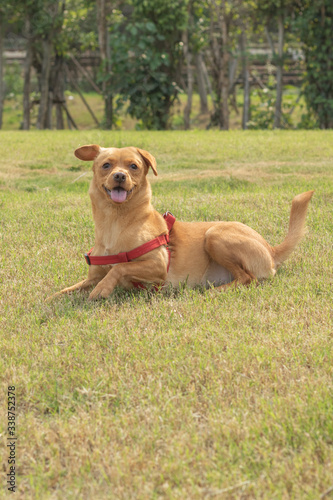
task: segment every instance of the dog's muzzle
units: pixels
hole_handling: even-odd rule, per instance
[[[128,196],[132,193],[134,188],[130,189],[132,190],[127,191],[123,188],[119,186],[114,188],[110,190],[104,186],[104,188],[106,192],[113,202],[117,203],[121,203],[125,202]]]

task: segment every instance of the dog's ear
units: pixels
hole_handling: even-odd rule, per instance
[[[157,176],[156,161],[156,159],[148,152],[144,150],[137,148],[136,148],[138,152],[143,158],[148,166],[149,168],[149,165],[152,169],[155,176]]]
[[[87,161],[91,161],[95,159],[97,157],[101,150],[100,146],[95,144],[91,144],[93,145],[86,145],[76,149],[74,153],[76,157],[82,160]]]

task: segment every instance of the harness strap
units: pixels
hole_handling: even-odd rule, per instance
[[[166,221],[168,228],[168,233],[170,233],[174,223],[176,219],[174,215],[169,211],[168,211],[163,214],[163,217]]]
[[[92,249],[88,253],[84,254],[84,256],[88,265],[107,265],[128,262],[137,258],[163,245],[168,245],[169,241],[169,234],[176,219],[171,212],[167,211],[163,216],[166,221],[168,228],[168,233],[165,235],[161,235],[128,252],[122,252],[114,255],[100,256],[91,256]],[[170,252],[168,248],[169,257],[168,270],[170,263]]]

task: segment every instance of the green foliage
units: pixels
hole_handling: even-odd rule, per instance
[[[333,64],[332,66],[333,54],[332,36],[333,28],[333,4],[331,0],[322,0],[314,2],[307,0],[302,0],[297,18],[296,23],[304,48],[306,68],[304,92],[309,109],[313,112],[317,120],[317,123],[320,128],[333,128]]]
[[[6,69],[4,77],[5,99],[17,99],[21,95],[23,86],[23,82],[21,74],[21,66],[17,62],[7,66],[6,65]]]
[[[262,89],[257,89],[252,92],[252,96],[251,113],[251,119],[248,123],[248,128],[256,130],[263,129],[267,129],[272,130],[273,128],[276,102],[276,91],[272,88],[266,88]],[[294,105],[295,97],[288,96],[289,99],[284,98],[284,109],[282,112],[282,128],[292,128],[293,124],[292,123],[291,117],[288,112]],[[256,99],[256,105],[252,102]],[[308,127],[300,127],[304,129]]]
[[[186,29],[192,56],[200,51],[205,54],[217,112],[210,125],[218,125],[221,105],[220,67],[223,42],[218,29],[221,16],[222,0],[169,0],[124,0],[116,4],[110,15],[110,45],[111,61],[106,62],[108,70],[100,72],[100,81],[104,81],[107,93],[116,97],[116,112],[125,107],[132,118],[138,121],[137,128],[162,129],[170,127],[173,105],[182,89],[184,73],[183,48],[183,34]],[[302,42],[305,56],[306,70],[304,77],[304,93],[308,110],[303,114],[300,127],[333,128],[333,47],[332,42],[333,20],[333,0],[246,0],[242,1],[226,0],[224,4],[228,18],[228,51],[231,57],[239,57],[239,35],[245,33],[250,44],[263,41],[264,26],[268,28],[274,45],[277,33],[277,17],[283,18],[286,35],[285,50],[291,41],[298,44]],[[42,40],[49,37],[52,41],[53,56],[65,57],[69,54],[77,54],[88,49],[93,50],[98,47],[98,34],[96,18],[96,3],[92,0],[26,0],[0,0],[0,17],[5,29],[32,41],[34,66],[39,80],[42,57]],[[259,90],[254,93],[261,103],[252,107],[251,128],[272,128],[276,94],[272,91]],[[7,66],[5,72],[6,98],[17,96],[23,84],[16,66]],[[270,61],[275,66],[287,64],[287,49],[280,59],[275,50]],[[174,126],[183,126],[183,119],[179,116],[174,119]],[[284,116],[284,127],[291,126],[289,116]],[[284,111],[289,106],[283,101]],[[114,115],[114,124],[120,118]]]
[[[264,89],[259,89],[252,92],[252,96],[254,97],[258,96],[260,100],[258,104],[254,105],[253,103],[251,106],[251,119],[247,125],[249,129],[273,129],[273,125],[276,99],[274,93],[271,89],[266,88]]]
[[[84,0],[69,0],[66,4],[66,9],[64,13],[62,28],[57,37],[55,43],[57,53],[65,55],[69,52],[73,53],[88,50],[96,50],[97,46],[98,46],[96,24],[96,8],[94,3]]]
[[[266,88],[256,88],[251,93],[251,119],[248,123],[248,128],[253,130],[266,129],[273,130],[276,102],[276,79],[273,74],[270,74]],[[301,104],[299,104],[299,91],[291,86],[285,86],[284,88],[283,103],[281,124],[281,128],[292,128],[295,126],[291,118],[291,114],[297,106],[299,111]],[[301,128],[309,128],[304,126],[300,127]]]
[[[318,128],[318,122],[311,111],[307,111],[301,115],[301,119],[298,125],[297,124],[297,128],[301,129],[312,130]]]
[[[167,4],[161,0],[147,0],[143,1],[133,0],[133,13],[127,18],[119,16],[118,22],[113,25],[110,40],[112,50],[113,88],[113,93],[121,95],[117,101],[118,108],[128,101],[129,105],[128,110],[129,114],[141,121],[142,127],[149,129],[167,129],[170,109],[180,90],[178,83],[182,53],[181,40],[181,31],[184,27],[186,19],[186,1],[173,0]]]
[[[285,15],[290,12],[293,8],[295,4],[294,0],[256,0],[258,1],[254,4],[257,10],[257,13],[261,14],[265,18],[266,22],[278,15]]]
[[[97,46],[97,33],[95,20],[96,16],[95,11],[95,3],[90,0],[68,0],[64,2],[52,0],[16,0],[15,6],[11,6],[8,0],[0,0],[0,15],[5,15],[5,17],[11,25],[11,29],[21,35],[28,36],[33,42],[33,46],[34,50],[37,54],[37,67],[40,63],[41,41],[51,35],[56,55],[63,55],[89,49],[94,50]]]

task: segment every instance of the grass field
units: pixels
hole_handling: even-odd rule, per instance
[[[8,498],[5,473],[9,473],[7,439],[7,386],[15,386],[17,410],[17,499],[305,499],[333,498],[333,325],[333,132],[95,132],[5,132],[0,134],[1,278],[0,320],[1,436],[3,453],[0,498]],[[115,146],[135,145],[148,150],[157,157],[159,176],[152,179],[154,207],[161,212],[169,209],[181,220],[240,220],[257,230],[273,245],[281,242],[287,230],[291,198],[304,190],[316,189],[307,218],[308,235],[273,279],[254,287],[236,289],[214,296],[184,287],[172,293],[118,292],[108,300],[91,303],[84,294],[67,295],[47,305],[45,297],[84,278],[88,272],[82,254],[93,246],[94,231],[87,189],[91,178],[90,165],[74,158],[73,149],[87,143]]]

